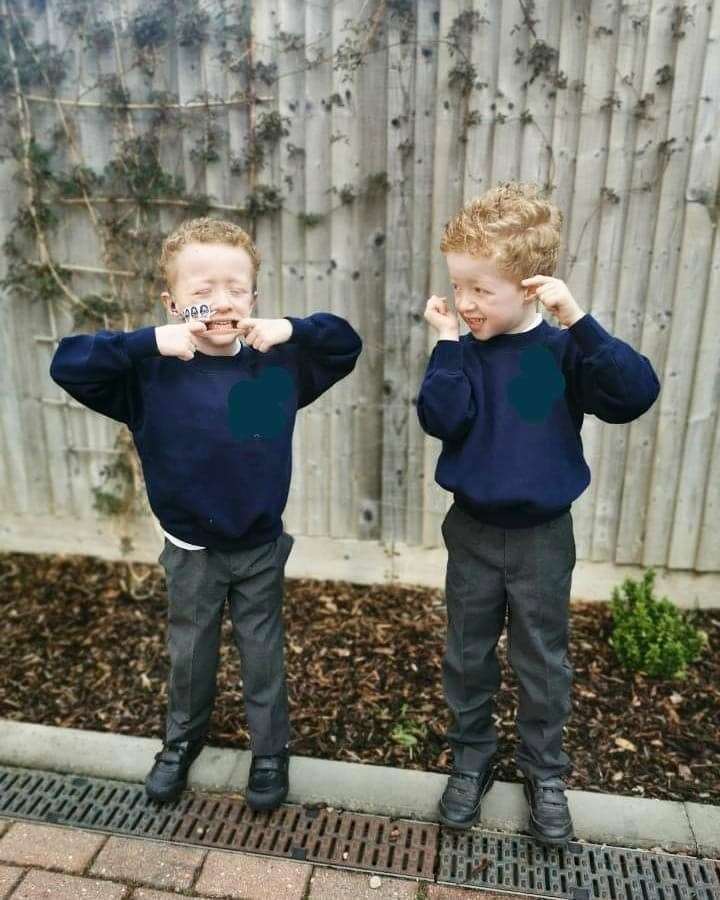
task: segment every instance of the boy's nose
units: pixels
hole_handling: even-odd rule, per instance
[[[213,308],[218,312],[227,312],[233,309],[233,305],[231,299],[221,294],[214,299]]]

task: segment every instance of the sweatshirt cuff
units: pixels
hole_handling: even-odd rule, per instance
[[[292,334],[286,343],[295,343],[309,345],[313,343],[314,331],[313,325],[307,318],[303,318],[290,316],[284,316],[291,324],[293,328]]]
[[[434,363],[436,367],[449,370],[462,370],[463,355],[462,346],[460,341],[442,339],[437,341],[434,350]]]
[[[160,355],[159,354],[156,338],[155,326],[147,326],[134,331],[125,333],[125,349],[128,357],[133,361],[147,357]]]
[[[590,355],[603,344],[614,340],[612,335],[604,329],[602,325],[589,313],[585,313],[580,319],[571,326],[568,330],[575,341],[586,355]]]

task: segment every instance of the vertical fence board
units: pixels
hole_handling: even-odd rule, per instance
[[[67,169],[80,160],[99,173],[127,139],[155,134],[164,167],[184,175],[188,192],[211,195],[211,215],[231,218],[222,205],[241,206],[258,186],[276,187],[283,196],[283,210],[244,221],[262,255],[257,315],[271,317],[329,310],[347,318],[363,337],[364,351],[353,373],[298,416],[293,443],[293,483],[283,522],[290,532],[439,546],[441,520],[452,498],[433,481],[441,443],[422,434],[414,406],[436,335],[422,318],[429,294],[450,295],[446,265],[438,246],[443,225],[465,202],[504,178],[546,183],[565,216],[559,271],[583,309],[650,359],[662,381],[661,397],[649,412],[628,426],[610,425],[586,415],[582,437],[593,480],[573,507],[578,558],[710,571],[720,568],[720,365],[714,339],[720,324],[716,203],[720,165],[717,47],[720,4],[694,1],[677,8],[644,1],[495,4],[487,0],[416,0],[409,19],[377,2],[320,4],[275,0],[244,6],[198,0],[210,19],[206,41],[178,43],[179,16],[168,45],[144,56],[145,72],[124,32],[144,8],[139,0],[101,0],[99,15],[116,23],[117,41],[105,49],[88,49],[81,32],[61,19],[58,0],[33,17],[35,37],[73,50],[72,74],[58,89],[66,100],[105,101],[111,76],[140,101],[152,90],[173,92],[183,106],[200,98],[237,98],[251,87],[242,59],[230,70],[221,57],[224,49],[242,46],[225,36],[246,17],[253,39],[250,65],[277,64],[279,78],[269,85],[255,76],[256,103],[174,110],[164,123],[150,110],[65,105],[82,160],[66,148],[59,162]],[[71,332],[70,308],[63,300],[50,307],[4,293],[6,319],[0,507],[9,511],[94,517],[92,489],[111,456],[118,425],[77,405],[48,379],[53,337]],[[62,206],[63,224],[50,238],[58,262],[103,268],[103,249],[88,208],[77,204]],[[256,126],[271,112],[279,113],[286,131],[260,166],[238,169]],[[0,164],[3,197],[0,238],[7,234],[24,189],[11,181],[15,164]],[[135,225],[168,231],[191,210],[158,206],[133,213]],[[30,107],[37,140],[46,141],[59,119],[56,105],[33,100]],[[64,273],[79,294],[108,290],[106,274]],[[206,159],[208,115],[219,131],[216,160]],[[166,321],[159,301],[149,320]],[[359,45],[363,63],[353,69],[353,52]],[[350,20],[371,29],[354,32]],[[213,29],[221,16],[227,33]]]
[[[420,0],[417,8],[413,131],[409,134],[413,145],[408,151],[413,167],[412,193],[411,284],[412,311],[410,317],[408,378],[410,383],[412,409],[409,414],[407,465],[407,499],[405,531],[407,542],[414,544],[422,542],[425,481],[424,456],[427,440],[418,422],[416,409],[417,397],[427,363],[428,327],[423,315],[426,301],[432,291],[430,280],[431,260],[438,256],[438,236],[432,226],[432,201],[434,146],[434,92],[438,66],[439,0]]]
[[[412,156],[402,150],[408,145],[413,128],[414,85],[413,46],[401,43],[400,36],[401,25],[392,22],[388,30],[387,143],[387,173],[390,184],[386,209],[388,228],[385,283],[385,317],[382,360],[384,408],[382,472],[382,537],[384,541],[405,540],[408,477],[414,474],[407,469],[407,447],[410,409],[409,392],[412,388],[407,379],[410,310],[412,299],[411,269],[413,253],[412,242]]]
[[[632,113],[640,90],[645,46],[641,28],[634,23],[641,22],[650,7],[647,0],[627,4],[627,13],[619,17],[617,55],[613,69],[615,76],[612,95],[602,104],[609,107],[611,119],[606,170],[601,191],[605,198],[601,207],[596,260],[592,288],[592,314],[610,333],[615,333],[615,301],[618,293],[626,243],[625,222],[629,205],[633,163],[633,146],[635,142],[635,118]],[[613,528],[611,500],[612,473],[606,474],[607,456],[604,451],[608,429],[613,427],[606,424],[600,426],[599,440],[591,446],[586,458],[592,474],[592,480],[588,490],[592,490],[592,534],[587,556],[594,560],[602,559],[607,547],[597,534],[606,535]]]
[[[679,242],[682,227],[686,183],[690,161],[690,150],[693,139],[696,97],[702,88],[703,65],[707,65],[704,45],[709,24],[709,10],[706,4],[699,2],[688,8],[691,18],[683,25],[684,37],[676,40],[677,49],[673,69],[672,92],[665,149],[657,147],[658,158],[661,169],[660,194],[648,281],[638,288],[638,309],[644,304],[642,338],[635,345],[640,352],[655,362],[660,372],[667,352],[674,286],[681,246]],[[645,519],[652,476],[660,404],[656,403],[649,411],[628,427],[628,463],[625,467],[621,510],[619,518],[615,558],[619,563],[641,563],[646,523]],[[686,539],[696,540],[698,531],[685,521],[680,530]],[[707,247],[708,259],[702,266],[708,268],[712,244],[712,233]]]
[[[278,84],[278,110],[282,118],[283,130],[289,132],[281,138],[280,155],[280,169],[283,174],[282,189],[286,199],[280,214],[281,251],[282,308],[277,315],[305,316],[305,293],[306,285],[304,228],[301,216],[305,210],[304,152],[305,146],[303,107],[305,93],[305,86],[303,70],[305,61],[305,26],[303,5],[286,0],[278,0],[278,27],[280,32],[291,36],[301,46],[284,54]],[[304,480],[305,465],[304,430],[299,421],[293,436],[293,470],[290,493],[284,516],[284,528],[292,533],[304,530],[303,507],[307,502]]]
[[[447,0],[439,5],[439,37],[436,94],[436,108],[432,197],[431,236],[430,274],[429,295],[447,296],[447,304],[453,307],[446,265],[437,245],[444,225],[462,203],[463,177],[463,156],[462,145],[458,138],[462,130],[463,110],[457,102],[456,89],[451,88],[448,77],[455,63],[449,51],[446,35],[458,16],[469,8],[462,0]],[[423,467],[424,487],[422,542],[428,546],[443,546],[440,524],[453,499],[435,483],[434,474],[441,447],[437,439],[425,435],[424,463]],[[430,354],[438,338],[435,329],[427,327],[427,349]]]
[[[332,78],[330,65],[326,60],[332,55],[332,25],[330,7],[318,4],[306,4],[305,9],[306,56],[310,63],[305,74],[305,94],[303,112],[305,127],[305,214],[321,218],[316,222],[307,222],[305,229],[305,314],[321,311],[331,311],[330,246],[333,223],[331,210],[334,202],[331,195],[331,143],[332,123],[327,101],[332,92]],[[300,412],[299,423],[303,430],[303,444],[305,448],[304,475],[306,505],[305,514],[305,533],[312,535],[328,534],[330,524],[329,499],[331,391]]]
[[[609,158],[611,112],[603,108],[605,99],[612,94],[619,37],[619,16],[617,8],[600,0],[595,0],[590,7],[582,100],[572,195],[564,208],[565,221],[565,242],[561,250],[559,270],[581,308],[606,325],[610,291],[606,283],[600,290],[594,290],[596,265],[600,265],[600,254],[596,255],[602,222],[603,198],[601,191]],[[596,486],[593,474],[589,487],[573,505],[572,512],[578,558],[586,558],[590,555],[593,519],[593,502]],[[603,425],[594,416],[585,416],[581,437],[585,457],[592,470],[599,456]]]

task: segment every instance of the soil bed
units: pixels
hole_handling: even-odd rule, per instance
[[[445,623],[443,591],[423,588],[287,579],[285,607],[286,649],[293,734],[291,752],[297,755],[447,772],[449,757],[443,736],[447,721],[442,695],[441,670]],[[168,666],[166,643],[166,588],[161,566],[135,567],[148,572],[143,600],[134,600],[124,589],[124,566],[92,557],[11,553],[0,556],[0,665],[0,718],[158,738],[163,737]],[[720,611],[699,611],[696,622],[709,633],[709,646],[684,681],[662,681],[622,672],[607,641],[612,623],[607,604],[572,602],[570,659],[574,669],[573,711],[566,729],[565,748],[576,766],[566,783],[573,789],[720,804],[720,653]],[[218,693],[208,741],[215,746],[247,749],[239,661],[226,611],[218,679]],[[498,780],[518,781],[513,759],[518,684],[507,662],[505,632],[497,649],[504,679],[494,712],[499,740]]]

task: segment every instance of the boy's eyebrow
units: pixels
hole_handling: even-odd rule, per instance
[[[463,279],[462,276],[455,277],[451,275],[451,280],[455,281],[459,281],[464,280],[476,282],[480,284],[484,287],[491,288],[493,287],[492,283],[484,281],[485,276],[481,276],[469,277],[467,279]]]
[[[213,283],[220,280],[209,275],[202,276],[190,276],[189,280],[191,281],[193,288],[204,284]],[[252,282],[252,278],[241,278],[237,276],[231,276],[225,280],[229,282],[244,285]]]

